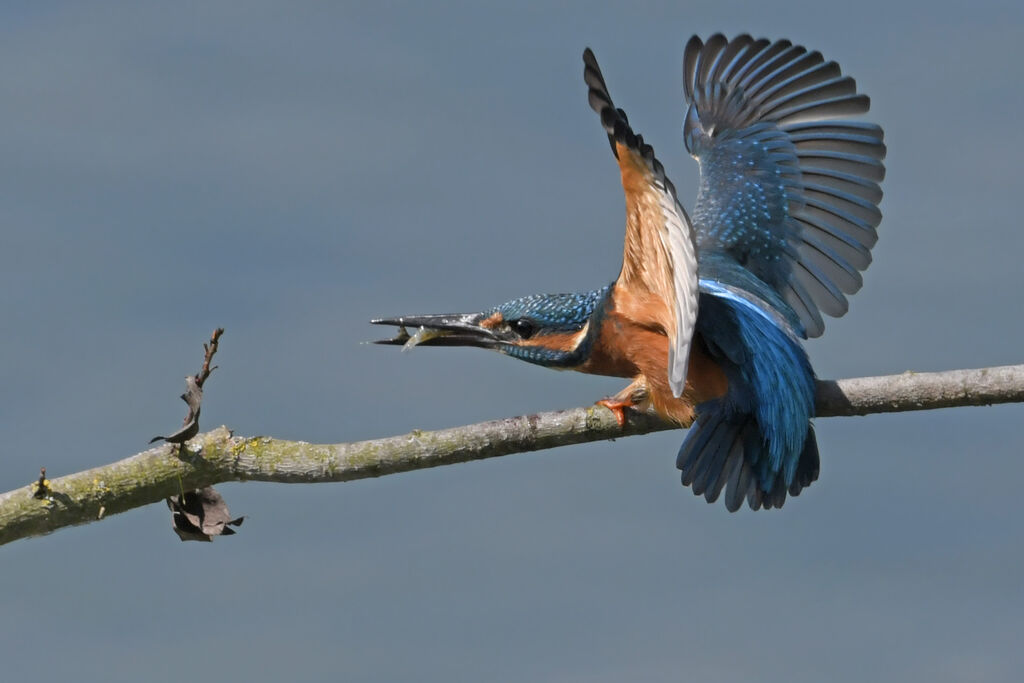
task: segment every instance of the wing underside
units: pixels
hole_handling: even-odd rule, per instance
[[[589,88],[588,98],[591,106],[599,115],[619,164],[626,201],[627,223],[622,272],[614,285],[664,302],[664,320],[660,321],[669,338],[669,381],[674,395],[681,396],[685,384],[690,344],[696,322],[698,293],[696,247],[695,238],[689,218],[678,202],[674,186],[666,176],[663,166],[655,157],[652,147],[633,131],[624,112],[614,106],[596,59],[589,48],[584,53],[584,79]]]

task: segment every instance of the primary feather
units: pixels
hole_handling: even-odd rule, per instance
[[[818,336],[825,330],[821,313],[839,317],[848,310],[846,295],[855,293],[862,284],[860,273],[869,263],[881,214],[878,208],[885,150],[880,126],[842,119],[868,111],[869,98],[857,92],[854,79],[842,75],[839,65],[788,41],[755,40],[744,34],[730,41],[716,34],[705,43],[695,36],[687,44],[684,57],[684,89],[689,106],[684,125],[684,143],[701,165],[700,189],[692,216],[701,252],[725,252],[775,290],[800,318],[803,336]]]
[[[684,127],[684,143],[700,164],[700,185],[693,216],[698,243],[701,299],[696,331],[730,381],[727,395],[697,406],[697,418],[676,459],[684,482],[713,502],[725,489],[727,508],[735,511],[745,498],[753,509],[778,507],[818,477],[819,457],[811,420],[814,414],[814,373],[797,337],[819,336],[824,330],[823,314],[840,317],[848,310],[847,296],[862,287],[861,273],[869,264],[879,222],[885,146],[880,126],[844,119],[868,111],[869,101],[836,63],[783,39],[773,42],[744,35],[728,40],[718,33],[704,42],[694,36],[684,53],[684,91],[688,104]]]

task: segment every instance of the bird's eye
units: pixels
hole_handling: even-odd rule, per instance
[[[523,319],[518,319],[510,322],[510,326],[515,333],[523,339],[528,339],[534,334],[535,330],[534,325],[529,320]]]

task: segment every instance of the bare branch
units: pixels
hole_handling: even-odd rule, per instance
[[[178,456],[176,446],[163,445],[112,464],[48,481],[50,494],[44,499],[36,498],[37,481],[0,496],[0,544],[47,533],[63,527],[86,523],[161,500],[179,492],[179,485],[189,491],[222,482],[252,480],[287,483],[308,483],[346,481],[560,446],[622,437],[675,428],[651,414],[631,413],[625,427],[620,427],[611,411],[598,405],[530,415],[429,432],[415,431],[409,434],[361,442],[321,445],[259,437],[236,437],[223,427],[195,437]],[[825,381],[818,382],[817,409],[819,417],[845,416],[1015,402],[1024,402],[1024,365]]]
[[[837,380],[819,380],[817,384],[816,413],[823,417],[864,415],[878,413],[902,412],[953,407],[989,405],[1024,401],[1024,364],[977,369],[926,373],[908,372],[898,375]]]
[[[218,349],[219,338],[224,334],[224,328],[216,328],[212,334],[209,343],[204,343],[204,361],[200,371],[195,377],[196,384],[201,388],[206,380],[210,375],[218,366],[211,367],[210,364]]]
[[[217,351],[219,339],[224,332],[224,328],[216,328],[211,336],[210,343],[203,343],[204,353],[204,361],[199,373],[185,377],[186,391],[180,397],[188,405],[188,412],[183,421],[182,427],[175,433],[165,436],[159,435],[152,438],[150,444],[160,440],[175,444],[181,444],[195,437],[199,431],[199,420],[203,395],[203,384],[217,366],[210,367],[211,360]]]

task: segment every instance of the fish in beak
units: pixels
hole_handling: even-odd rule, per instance
[[[408,350],[415,346],[472,346],[484,348],[493,348],[503,342],[509,341],[501,331],[487,327],[482,324],[489,317],[483,313],[472,313],[468,314],[441,314],[406,316],[370,320],[372,324],[398,326],[396,337],[377,341],[373,343],[392,345],[402,345],[404,350]],[[409,329],[415,330],[410,334]]]

